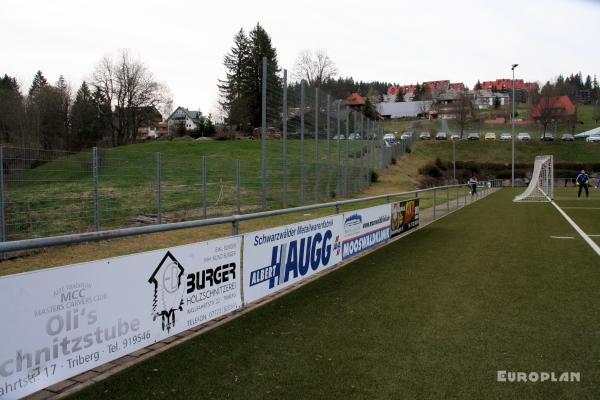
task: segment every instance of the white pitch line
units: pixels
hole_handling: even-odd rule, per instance
[[[561,214],[571,225],[590,247],[595,251],[598,256],[600,256],[600,247],[570,218],[554,201],[550,201],[554,206]]]
[[[570,236],[550,236],[550,238],[557,239],[574,239],[574,237]]]
[[[563,207],[563,209],[574,209],[591,210],[600,210],[600,207],[583,207],[567,206],[568,207]]]

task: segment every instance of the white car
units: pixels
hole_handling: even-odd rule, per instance
[[[431,134],[427,132],[421,132],[419,135],[419,139],[422,140],[431,140]]]
[[[456,134],[452,134],[450,137],[450,140],[454,141],[456,140],[460,140],[460,135]]]
[[[436,140],[447,140],[447,134],[444,132],[438,132],[435,137]]]
[[[408,140],[412,138],[413,134],[411,133],[405,133],[401,135],[401,140]]]
[[[395,141],[396,139],[395,135],[392,133],[387,133],[383,135],[383,140],[386,140]]]
[[[530,137],[529,133],[520,133],[517,135],[517,139],[521,141],[527,141],[531,140],[531,135]]]
[[[586,142],[600,142],[600,135],[591,135],[586,138]]]
[[[512,140],[512,135],[509,133],[501,133],[500,138],[498,138],[502,141],[508,141]]]

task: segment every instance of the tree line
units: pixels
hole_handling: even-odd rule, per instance
[[[281,69],[278,63],[277,53],[268,32],[258,23],[247,35],[243,28],[234,35],[232,48],[224,55],[225,78],[219,81],[220,105],[224,113],[225,124],[236,130],[249,133],[261,125],[262,75],[262,58],[267,57],[267,116],[280,116],[282,104],[282,89]],[[305,80],[307,96],[310,96],[311,90],[317,87],[325,93],[330,94],[333,99],[343,99],[356,92],[367,98],[367,104],[363,110],[368,117],[374,118],[376,114],[371,99],[380,100],[391,83],[378,81],[368,82],[356,81],[351,77],[339,77],[337,67],[324,50],[311,51],[303,50],[299,55],[293,70],[288,79],[288,87],[287,96],[291,103],[300,98],[301,81]]]
[[[113,146],[135,142],[138,135],[138,129],[159,111],[168,113],[172,107],[171,96],[167,87],[155,79],[152,74],[140,60],[132,59],[127,51],[123,51],[116,57],[105,56],[98,64],[89,82],[83,81],[73,96],[71,87],[62,76],[52,85],[41,71],[37,70],[29,90],[25,94],[15,78],[6,74],[0,78],[0,139],[2,143],[34,148],[71,150],[76,151],[101,144]]]

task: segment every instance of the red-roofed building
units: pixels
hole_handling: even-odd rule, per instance
[[[400,89],[400,87],[395,85],[391,85],[393,86],[388,87],[387,92],[388,95],[392,95],[395,96],[399,93]]]
[[[363,97],[358,93],[353,93],[343,101],[343,104],[353,109],[360,110],[364,107],[365,103],[365,98]]]
[[[551,96],[549,97],[544,97],[540,100],[539,104],[532,109],[532,117],[535,119],[539,119],[548,116],[554,120],[563,120],[575,117],[576,115],[576,109],[568,96]]]
[[[539,86],[537,82],[526,82],[521,79],[515,79],[514,83],[516,100],[518,102],[526,102],[527,100],[528,93],[533,92],[539,92]],[[489,90],[493,92],[501,92],[506,93],[511,92],[513,83],[512,79],[506,78],[501,79],[497,79],[494,81],[486,81],[481,83],[481,89],[485,90]]]

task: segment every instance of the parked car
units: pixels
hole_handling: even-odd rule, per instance
[[[573,135],[569,133],[564,133],[563,135],[562,133],[561,140],[564,141],[574,141],[575,139]]]
[[[543,141],[553,141],[554,139],[554,138],[552,134],[547,132],[544,136],[543,134],[540,139]]]
[[[460,140],[460,135],[456,134],[452,134],[450,137],[450,140]]]
[[[501,141],[508,141],[512,140],[512,135],[509,133],[501,133],[500,138]]]
[[[517,135],[517,139],[521,141],[527,141],[531,139],[531,135],[530,137],[529,133],[520,133]]]
[[[401,135],[401,140],[408,140],[412,138],[413,136],[413,134],[411,133],[405,133]]]
[[[419,135],[419,139],[422,140],[431,140],[431,134],[427,132],[421,132]]]
[[[496,140],[496,133],[490,132],[489,132],[485,134],[484,139],[485,140]]]
[[[591,135],[586,138],[586,142],[600,142],[600,135]]]
[[[331,139],[336,140],[345,140],[345,135],[343,134],[338,134],[340,135],[336,135]]]
[[[479,133],[469,133],[467,137],[467,140],[480,140],[480,136]]]
[[[348,137],[348,140],[359,140],[361,139],[361,135],[358,133],[350,133]]]
[[[393,141],[397,140],[396,139],[395,135],[392,133],[386,133],[385,135],[384,133],[383,140],[389,141],[387,140]]]
[[[438,140],[447,140],[447,134],[444,132],[438,132],[436,135],[435,139]]]

